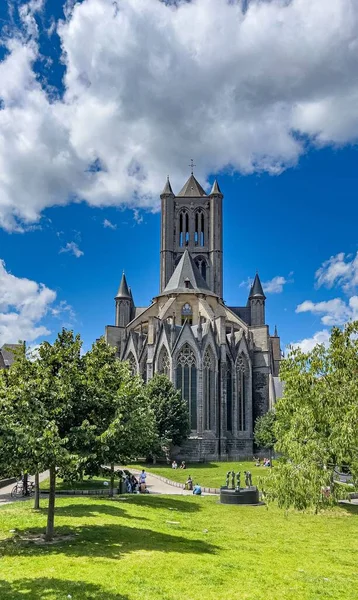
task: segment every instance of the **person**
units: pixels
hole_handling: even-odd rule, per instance
[[[130,480],[132,488],[132,492],[135,493],[137,489],[138,482],[137,478],[133,475],[132,475]]]
[[[257,467],[261,466],[260,458],[259,456],[256,460],[255,466]]]
[[[188,479],[185,484],[185,489],[190,490],[190,491],[193,490],[193,481],[190,475],[189,475]]]
[[[178,466],[175,460],[172,462],[172,469],[177,469],[177,465]]]
[[[147,475],[144,468],[143,470],[142,468],[142,471],[139,476],[139,482],[140,484],[144,483],[145,485],[146,481]]]
[[[186,469],[186,466],[185,461],[182,461],[180,467],[180,469]]]
[[[202,493],[201,486],[199,484],[195,484],[193,491],[193,494],[196,495],[201,495]]]

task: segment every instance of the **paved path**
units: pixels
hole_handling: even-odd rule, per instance
[[[175,487],[164,482],[147,472],[147,477],[146,482],[149,493],[154,494],[180,495],[192,495],[192,492],[178,487]],[[139,475],[141,471],[133,470],[136,475]]]
[[[15,501],[11,496],[11,491],[14,487],[15,483],[10,484],[10,485],[0,489],[0,506],[5,505],[3,504],[8,504]],[[49,472],[47,471],[42,473],[39,475],[40,483],[49,477]],[[27,500],[28,498],[24,497],[16,500],[16,501]],[[34,477],[30,475],[29,479],[30,481],[34,481]]]

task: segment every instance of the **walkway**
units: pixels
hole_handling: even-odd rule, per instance
[[[0,489],[0,506],[13,502],[14,500],[11,496],[11,491],[14,487],[15,483],[10,484],[10,485]],[[49,477],[49,472],[47,471],[42,473],[39,475],[40,483]],[[28,496],[23,498],[19,498],[18,500],[28,500]],[[30,480],[33,481],[33,476],[30,476]]]
[[[190,495],[193,493],[182,488],[173,486],[162,481],[158,478],[147,472],[147,478],[146,482],[149,493],[154,494],[180,495]],[[139,475],[141,471],[137,470],[131,470],[137,475]]]

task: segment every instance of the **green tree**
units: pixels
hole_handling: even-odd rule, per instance
[[[337,501],[337,491],[334,481],[334,470],[336,466],[347,465],[352,473],[354,482],[358,482],[358,322],[347,324],[344,330],[332,328],[329,346],[318,345],[310,352],[305,353],[298,349],[293,350],[282,363],[280,373],[282,379],[285,383],[284,396],[277,402],[275,432],[277,437],[276,450],[283,454],[283,458],[267,480],[266,489],[267,497],[276,498],[280,506],[286,507],[293,506],[299,509],[315,506],[316,510],[324,503]]]
[[[275,429],[276,415],[274,411],[270,410],[264,415],[258,418],[255,423],[254,434],[255,444],[259,447],[264,448],[269,450],[270,456],[270,464],[272,467],[272,451],[277,440],[276,438]]]
[[[182,397],[180,393],[170,381],[166,375],[156,374],[147,384],[146,389],[150,405],[154,413],[156,426],[158,443],[156,448],[153,453],[156,454],[160,450],[167,448],[169,444],[180,445],[187,438],[190,432],[189,414],[187,403]]]

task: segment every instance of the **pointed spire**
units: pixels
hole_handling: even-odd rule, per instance
[[[262,286],[258,273],[256,273],[255,278],[250,290],[249,298],[256,297],[266,298],[265,294],[264,294]]]
[[[173,292],[185,292],[183,291],[199,292],[208,295],[215,295],[209,288],[206,282],[203,278],[187,249],[186,248],[183,254],[171,277],[162,293],[163,294],[167,294]]]
[[[210,196],[215,195],[215,196],[219,196],[223,197],[223,195],[221,191],[218,183],[216,179],[215,180],[212,187],[210,194]]]
[[[125,275],[123,270],[123,272],[119,288],[117,293],[116,298],[126,298],[131,299],[131,293],[128,287]]]
[[[193,174],[191,174],[189,178],[183,187],[180,191],[177,197],[192,197],[194,198],[203,197],[207,196],[204,190]]]
[[[278,337],[277,325],[275,325],[274,336],[274,337]]]
[[[174,194],[170,183],[169,176],[167,176],[167,180],[165,184],[164,188],[161,194],[161,198],[163,196],[170,195],[174,196]]]

